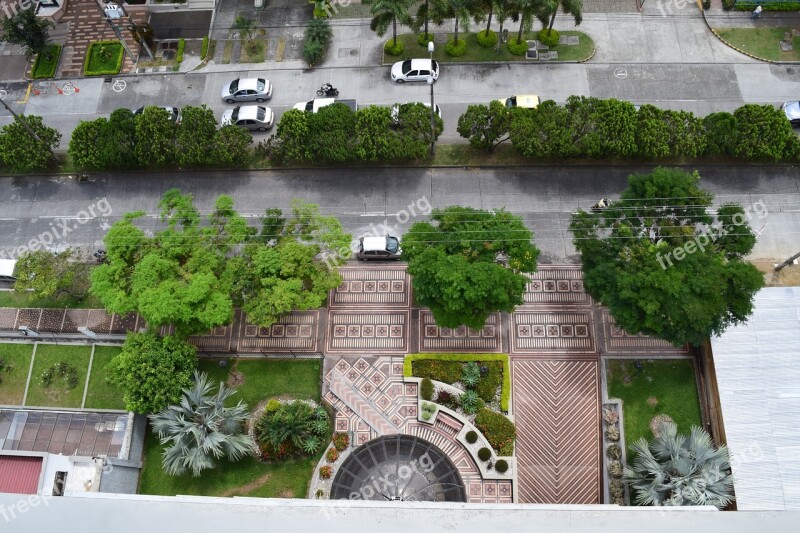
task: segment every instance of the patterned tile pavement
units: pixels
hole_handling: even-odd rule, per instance
[[[381,307],[410,307],[411,284],[404,265],[370,265],[358,267],[348,267],[340,269],[340,273],[343,279],[343,283],[329,294],[329,308],[360,306]]]
[[[498,353],[502,351],[502,337],[501,318],[499,313],[494,313],[490,315],[484,327],[480,330],[476,330],[462,326],[454,329],[437,326],[431,312],[427,310],[420,310],[419,315],[418,352],[460,352]]]
[[[582,504],[600,504],[600,416],[599,361],[543,360],[512,360],[513,400],[517,430],[516,452],[518,468],[519,503]]]
[[[409,311],[401,311],[382,309],[371,311],[331,310],[328,314],[328,323],[325,354],[346,353],[394,354],[402,355],[409,351],[409,324],[410,320]]]
[[[440,413],[435,424],[420,423],[417,419],[417,385],[403,382],[403,357],[327,357],[325,361],[323,391],[324,397],[335,409],[335,430],[349,433],[356,447],[380,435],[399,431],[428,440],[444,451],[457,467],[464,481],[469,503],[512,503],[511,481],[482,480],[477,467],[467,451],[455,438],[463,426],[456,419]]]
[[[566,312],[555,312],[551,310],[516,312],[512,313],[510,333],[511,341],[511,355],[525,354],[549,356],[555,354],[595,354],[597,350],[594,339],[593,322],[591,309]]]
[[[578,266],[570,267],[547,265],[541,265],[535,273],[527,276],[531,279],[526,288],[524,296],[524,306],[533,305],[539,306],[548,304],[560,305],[591,305],[591,299],[584,289],[582,272]]]
[[[604,354],[625,355],[631,355],[638,356],[644,354],[672,354],[679,353],[684,354],[688,353],[688,346],[677,348],[665,341],[639,334],[633,335],[626,332],[616,325],[607,308],[600,309],[602,319],[604,342]]]

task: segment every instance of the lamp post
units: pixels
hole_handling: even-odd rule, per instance
[[[430,87],[430,94],[431,98],[430,109],[431,133],[431,138],[430,153],[432,159],[435,154],[435,112],[434,89],[434,84],[435,80],[432,74],[427,80]],[[432,57],[434,50],[434,43],[430,40],[428,43],[428,49],[431,61],[431,69],[433,66],[433,61]]]

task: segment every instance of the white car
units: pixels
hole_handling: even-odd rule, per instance
[[[221,97],[226,103],[245,102],[250,101],[263,102],[271,98],[273,90],[272,84],[267,80],[263,78],[237,78],[223,85],[221,92]]]
[[[381,236],[369,236],[360,238],[357,256],[358,260],[395,260],[400,259],[402,252],[399,239],[389,235]]]
[[[782,105],[783,110],[787,119],[793,127],[800,127],[800,101],[790,101],[792,102],[787,102]]]
[[[267,107],[254,105],[247,105],[245,106],[238,106],[232,109],[228,109],[222,114],[221,124],[224,126],[233,124],[247,129],[251,131],[266,131],[272,128],[274,123],[274,115],[271,109]]]
[[[321,108],[326,106],[331,105],[337,101],[333,98],[316,98],[306,102],[300,102],[294,105],[292,109],[303,111],[310,111],[315,113]]]
[[[398,62],[393,65],[391,69],[391,80],[397,83],[412,82],[427,82],[431,76],[435,82],[438,78],[439,74],[439,66],[437,61],[429,59],[409,59],[407,60]]]

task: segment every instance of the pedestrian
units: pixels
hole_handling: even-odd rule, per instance
[[[752,19],[756,19],[760,18],[762,11],[763,10],[761,5],[759,4],[752,13]]]

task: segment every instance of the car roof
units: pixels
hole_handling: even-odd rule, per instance
[[[364,237],[363,242],[363,251],[385,251],[387,243],[387,237],[385,236],[376,237]]]
[[[246,106],[239,106],[238,120],[256,120],[259,107],[263,107],[264,106],[251,105]],[[269,114],[267,111],[265,118],[268,118]]]
[[[533,108],[538,106],[539,102],[539,97],[534,94],[525,94],[521,95],[516,95],[517,107]]]
[[[239,80],[238,87],[239,90],[257,90],[257,85],[260,79],[261,78],[243,78]],[[265,86],[268,83],[264,80]]]
[[[417,70],[420,69],[427,69],[431,68],[431,60],[424,58],[420,58],[416,59],[411,59],[411,69]]]

